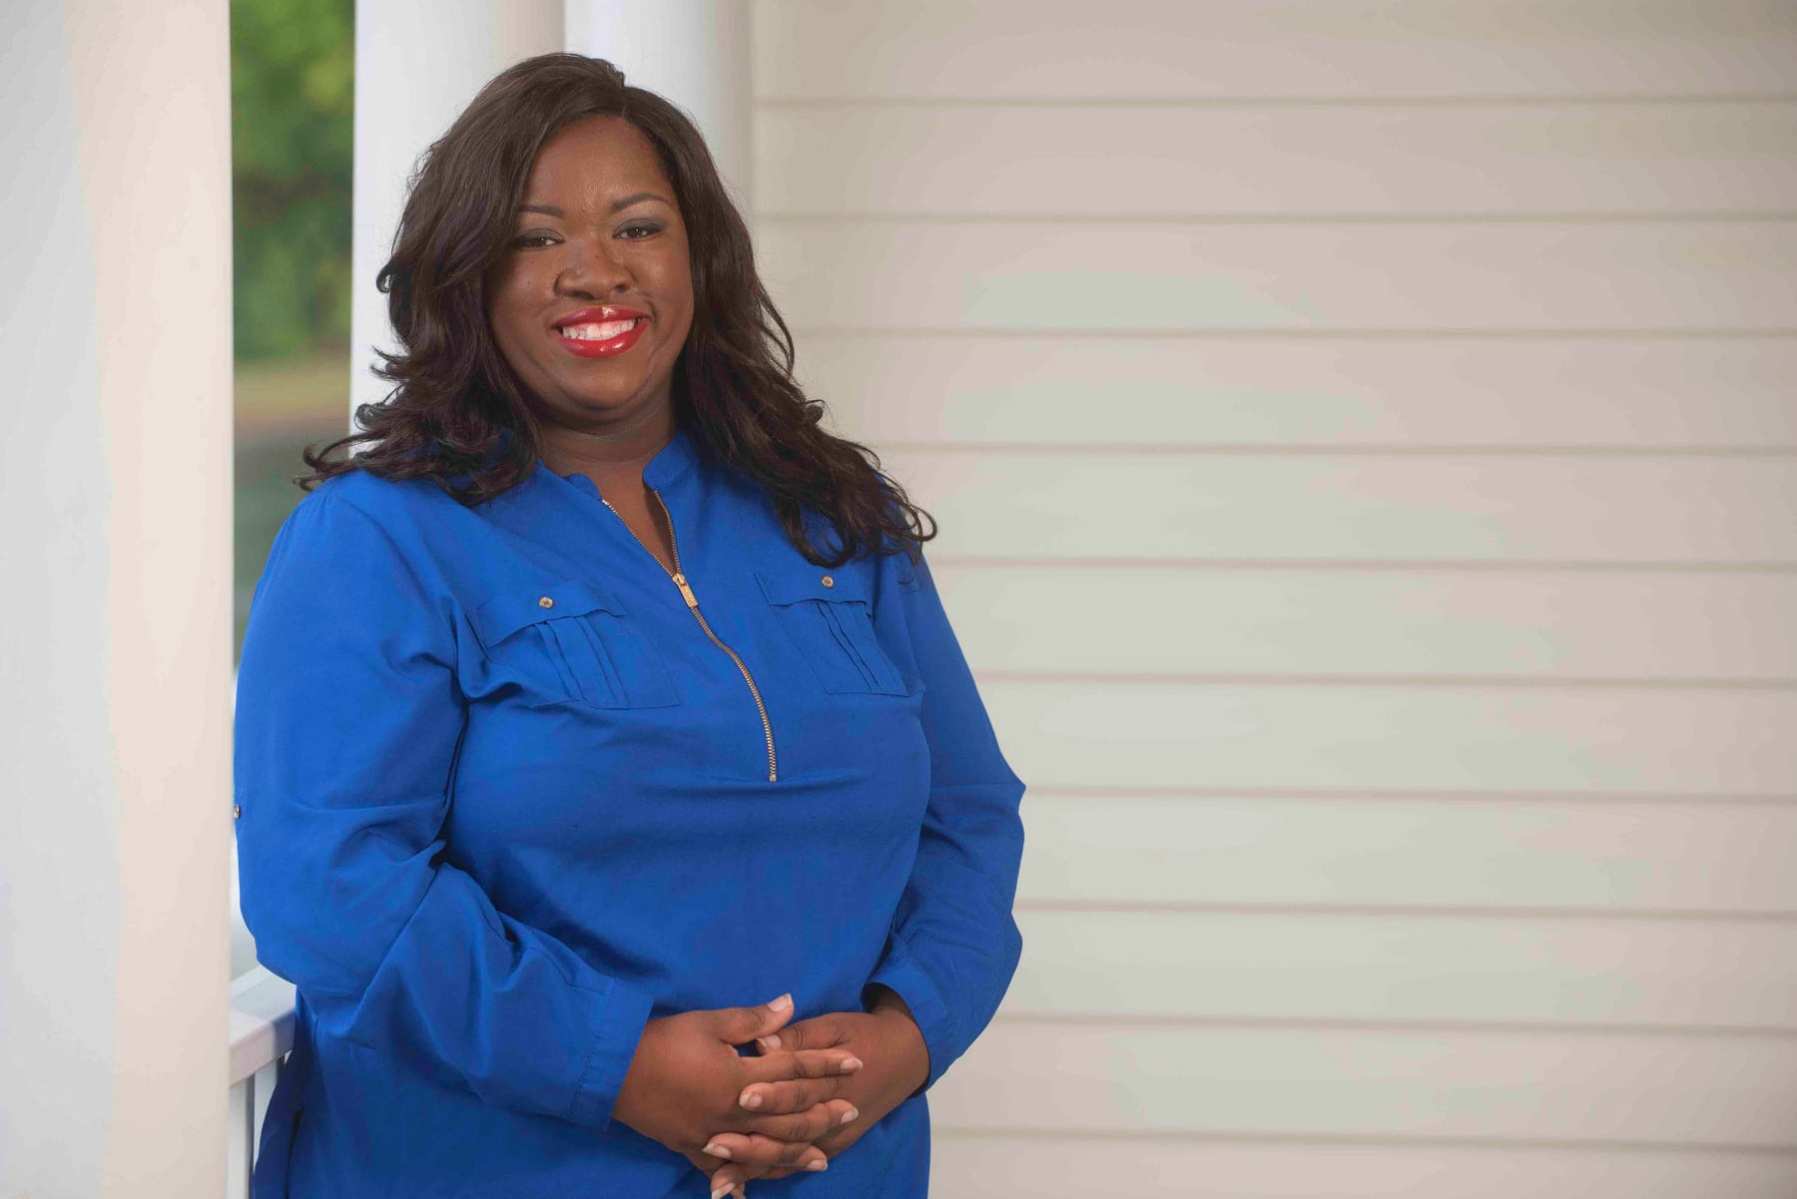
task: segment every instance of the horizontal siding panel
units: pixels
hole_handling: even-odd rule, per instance
[[[932,569],[973,665],[991,671],[1184,675],[1355,676],[1378,678],[1483,676],[1518,680],[1593,679],[1797,681],[1797,574],[1530,571],[1416,572],[1343,568],[1214,571],[1147,567],[1132,569],[1125,580],[1105,569],[958,564],[952,560]],[[1131,620],[1092,620],[1126,596]]]
[[[827,401],[836,431],[861,440],[905,442],[1028,443],[1085,447],[1096,441],[1159,446],[1376,447],[1478,446],[1505,449],[1570,446],[1653,448],[1797,446],[1797,409],[1790,380],[1797,379],[1797,337],[1641,339],[1442,337],[1438,339],[1161,337],[939,335],[899,333],[848,335],[811,330],[798,340],[796,372],[809,393]],[[1103,401],[1102,439],[1094,428],[1094,399]]]
[[[1177,0],[856,6],[816,0],[756,0],[754,34],[757,267],[798,340],[797,378],[942,524],[930,557],[1008,760],[1030,787],[1017,911],[1026,949],[1001,1013],[933,1095],[937,1189],[949,1194],[1772,1196],[1797,1192],[1797,655],[1797,403],[1797,6],[1766,0],[1276,0],[1196,6]]]
[[[1234,1135],[1425,1137],[1741,1146],[1797,1151],[1797,1039],[1607,1033],[1141,1027],[1054,1027],[1028,1021],[997,1021],[932,1094],[932,1116],[943,1131],[1135,1132]]]
[[[758,238],[763,277],[787,320],[800,327],[1103,332],[1429,330],[1705,330],[1786,331],[1797,326],[1797,221],[1458,223],[1454,222],[1266,224],[1109,223],[1096,219],[1084,222],[763,221]]]
[[[1428,798],[1205,797],[1185,795],[1062,795],[1033,786],[1024,802],[1028,843],[1017,894],[1025,904],[1258,905],[1329,905],[1496,910],[1567,909],[1601,912],[1797,913],[1797,871],[1792,871],[1790,847],[1797,846],[1797,805]]]
[[[1797,724],[1797,691],[1369,685],[1345,686],[1216,684],[986,678],[980,688],[1011,764],[1023,779],[1038,786],[1384,792],[1494,791],[1710,796],[1797,796],[1797,755],[1790,751]]]
[[[1548,1147],[1403,1144],[1322,1144],[1280,1139],[1268,1142],[1053,1136],[961,1135],[938,1131],[933,1139],[931,1195],[940,1199],[990,1199],[995,1195],[1078,1196],[1082,1199],[1136,1199],[1151,1194],[1193,1199],[1340,1199],[1344,1196],[1433,1196],[1472,1199],[1591,1196],[1595,1199],[1689,1199],[1699,1195],[1724,1199],[1788,1199],[1797,1192],[1797,1157],[1767,1154]]]
[[[978,4],[843,5],[832,0],[759,0],[753,11],[754,86],[759,97],[1214,98],[1218,97],[1645,96],[1789,91],[1789,63],[1797,58],[1797,16],[1779,0],[1599,0],[1493,3],[1488,0],[1352,0],[1193,5],[1187,0],[1120,0],[1102,5],[1065,0],[1003,0]]]
[[[757,215],[849,213],[1107,217],[1242,213],[1258,217],[1333,214],[1650,214],[1687,211],[1789,213],[1797,203],[1797,102],[1746,101],[1684,105],[1615,103],[1457,107],[1069,108],[843,107],[763,110],[755,125]]]
[[[1659,922],[1576,917],[1466,919],[1443,915],[1025,910],[1017,917],[1027,949],[1003,1005],[1008,1017],[1144,1018],[1278,1022],[1443,1023],[1542,1024],[1797,1030],[1797,923],[1676,920]]]
[[[894,450],[882,455],[883,464],[941,523],[938,554],[1014,559],[1216,559],[1269,562],[1449,560],[1522,565],[1547,562],[1748,563],[1797,561],[1797,457],[1713,458],[1494,457],[1473,455],[1228,455]]]

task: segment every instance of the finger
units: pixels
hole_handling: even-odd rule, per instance
[[[769,1168],[751,1168],[733,1164],[725,1168],[731,1173],[725,1174],[724,1170],[720,1170],[708,1176],[708,1192],[716,1196],[729,1195],[741,1196],[745,1194],[748,1181],[772,1177]],[[792,1172],[786,1168],[781,1168],[787,1172]]]
[[[759,1053],[765,1056],[783,1050],[797,1050],[805,1048],[824,1048],[829,1046],[823,1045],[806,1045],[806,1023],[795,1025],[789,1025],[774,1032],[756,1037],[755,1042]]]
[[[850,1041],[853,1032],[842,1022],[841,1013],[824,1013],[786,1026],[774,1033],[757,1038],[757,1043],[764,1053],[775,1052],[783,1048],[788,1050],[823,1049],[845,1044]]]
[[[784,1081],[797,1078],[820,1078],[853,1073],[862,1068],[861,1059],[848,1049],[783,1051],[758,1057],[740,1058],[745,1084]]]
[[[836,1013],[825,1013],[784,1027],[776,1032],[756,1037],[756,1043],[760,1052],[765,1055],[784,1049],[789,1050],[829,1048],[847,1042],[849,1033]]]
[[[858,1118],[859,1112],[848,1099],[835,1099],[825,1103],[819,1104],[801,1113],[762,1117],[748,1121],[735,1131],[760,1134],[778,1140],[790,1142],[813,1142]]]
[[[803,1112],[814,1105],[839,1096],[849,1076],[838,1074],[822,1079],[804,1079],[754,1083],[744,1087],[738,1097],[738,1106],[743,1109],[765,1115],[771,1115]]]
[[[787,1142],[752,1133],[723,1132],[714,1135],[704,1148],[705,1152],[751,1169],[784,1166],[815,1170],[827,1168],[827,1158],[823,1151],[807,1142]],[[813,1165],[816,1161],[826,1165]]]
[[[724,1171],[720,1171],[711,1177],[709,1184],[710,1199],[722,1199],[726,1196],[734,1196],[738,1199],[746,1199],[746,1180],[739,1178],[724,1178]]]
[[[747,1172],[742,1166],[733,1164],[720,1164],[720,1159],[702,1154],[686,1153],[687,1158],[708,1178],[708,1193],[712,1199],[717,1199],[742,1185]]]
[[[714,1028],[719,1038],[734,1046],[755,1040],[759,1036],[773,1033],[784,1025],[792,1016],[794,1009],[793,998],[789,992],[765,1004],[730,1008],[716,1009]]]

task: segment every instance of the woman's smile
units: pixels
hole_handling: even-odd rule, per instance
[[[587,358],[611,357],[627,352],[640,340],[651,319],[646,314],[614,306],[605,306],[600,308],[583,308],[558,319],[551,331],[562,348],[576,356]]]

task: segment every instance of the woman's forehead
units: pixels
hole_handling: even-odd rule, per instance
[[[610,211],[636,203],[657,199],[672,205],[672,192],[650,140],[637,127],[619,118],[597,117],[583,120],[559,131],[545,143],[532,167],[524,201],[525,207],[564,209],[571,205],[587,211]]]

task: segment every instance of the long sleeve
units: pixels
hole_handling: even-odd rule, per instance
[[[457,684],[458,613],[427,562],[407,558],[384,525],[327,486],[304,499],[280,530],[255,594],[239,672],[235,721],[234,776],[243,912],[263,964],[296,984],[322,1027],[447,1086],[467,1088],[488,1103],[604,1129],[651,1009],[649,995],[591,967],[563,942],[498,910],[476,879],[455,865],[443,832],[467,708]]]
[[[923,685],[922,719],[931,757],[930,791],[916,859],[882,957],[862,994],[866,1006],[874,983],[889,987],[904,999],[920,1029],[930,1055],[929,1073],[921,1090],[928,1090],[985,1029],[1000,1003],[1021,958],[1022,938],[1012,913],[1024,839],[1019,807],[1025,787],[1003,758],[989,718],[939,596],[926,560],[921,559],[893,593],[903,608],[913,659]]]

